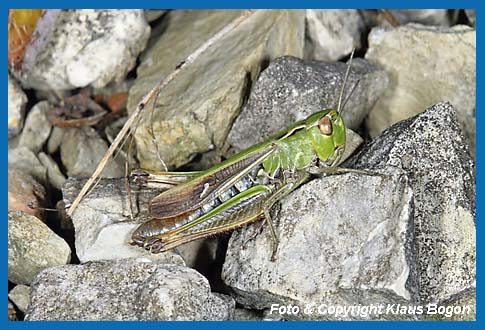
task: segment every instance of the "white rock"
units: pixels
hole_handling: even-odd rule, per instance
[[[138,55],[144,48],[149,37],[150,29],[144,16],[143,10],[48,10],[46,14],[40,19],[37,25],[40,35],[27,50],[22,69],[19,75],[22,82],[25,86],[42,90],[54,89],[63,90],[87,86],[102,87],[113,81],[121,81],[134,66]]]
[[[305,56],[312,59],[334,61],[351,53],[353,48],[360,48],[361,44],[361,34],[364,30],[365,26],[362,18],[358,11],[353,9],[341,10],[316,10],[310,9],[306,11],[306,19],[308,31],[308,36],[311,42],[310,49],[312,50]]]
[[[443,101],[450,101],[459,113],[458,119],[461,123],[473,155],[475,150],[476,49],[476,31],[470,27],[461,25],[450,28],[431,27],[415,24],[410,24],[394,29],[373,28],[369,36],[369,49],[366,55],[366,59],[384,68],[390,75],[390,86],[385,93],[377,102],[369,115],[368,124],[371,137],[374,137],[392,124],[421,112],[430,105]]]
[[[19,146],[24,146],[36,153],[40,151],[47,140],[50,134],[52,126],[48,120],[46,114],[49,109],[50,109],[50,105],[48,101],[42,101],[38,103],[28,112],[23,131],[21,135],[20,134]]]
[[[15,80],[8,74],[8,137],[10,138],[15,136],[20,133],[23,125],[23,121],[25,112],[25,106],[27,102],[27,97],[21,88]]]

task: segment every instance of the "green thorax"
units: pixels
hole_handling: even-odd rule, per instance
[[[268,173],[271,174],[280,168],[284,170],[298,170],[306,168],[312,163],[316,156],[312,144],[310,137],[305,129],[301,129],[285,139],[275,142],[276,148],[275,152],[268,157],[263,163],[264,170]]]

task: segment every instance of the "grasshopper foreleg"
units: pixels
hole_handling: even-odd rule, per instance
[[[356,174],[372,176],[377,176],[384,177],[385,175],[381,173],[376,172],[367,170],[356,169],[337,167],[320,167],[314,166],[310,168],[309,167],[308,172],[314,175],[319,176],[331,175],[340,174],[352,173]]]

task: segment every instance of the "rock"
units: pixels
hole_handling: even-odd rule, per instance
[[[8,211],[22,211],[37,217],[43,220],[43,212],[37,208],[45,205],[46,192],[43,186],[39,183],[30,175],[21,170],[13,168],[8,168]]]
[[[453,19],[454,15],[450,11],[446,9],[404,9],[402,10],[390,10],[390,11],[401,25],[408,23],[419,23],[424,25],[447,26],[447,27],[455,23],[456,19]]]
[[[436,320],[469,321],[476,321],[476,291],[474,287],[469,290],[465,290],[444,301],[433,304],[435,307],[431,308],[431,313],[427,315],[426,320]],[[441,306],[445,307],[444,311],[439,312],[438,308],[435,306]]]
[[[396,9],[392,10],[387,10],[388,14],[386,14],[384,10],[359,10],[359,13],[363,19],[367,28],[369,30],[377,26],[388,28],[396,28],[390,20],[393,20],[400,26],[410,23],[415,23],[432,26],[448,27],[455,24],[458,19],[458,10],[434,9]],[[387,18],[389,13],[392,18]]]
[[[37,22],[37,34],[27,49],[21,72],[16,73],[25,87],[43,90],[51,89],[58,90],[72,89],[91,85],[95,87],[102,87],[113,81],[121,81],[134,66],[138,55],[144,48],[149,36],[150,28],[144,17],[143,10],[48,10]]]
[[[8,294],[9,299],[15,304],[22,313],[26,312],[29,304],[30,298],[29,299],[30,288],[29,286],[23,285],[22,284],[14,287]]]
[[[284,318],[323,319],[351,319],[400,318],[400,315],[341,315],[317,314],[317,306],[322,304],[343,306],[397,303],[412,304],[416,302],[418,285],[414,268],[416,256],[412,248],[413,238],[413,196],[405,175],[390,168],[381,176],[354,174],[333,175],[311,181],[281,200],[281,210],[274,219],[280,242],[274,262],[270,261],[272,241],[267,228],[252,240],[254,228],[249,226],[235,232],[230,240],[222,275],[224,282],[234,291],[236,301],[245,307],[258,309],[269,308],[274,304],[285,305],[299,305],[302,311],[307,304],[313,307],[313,314],[283,315]]]
[[[476,11],[473,9],[465,9],[465,13],[471,25],[474,27],[476,26]]]
[[[22,129],[25,111],[25,107],[28,100],[26,95],[16,81],[8,74],[8,137],[9,139],[19,134]]]
[[[26,119],[24,128],[21,135],[20,134],[19,146],[24,146],[28,148],[35,153],[41,151],[50,134],[52,126],[48,120],[46,114],[50,107],[49,102],[45,101],[41,101],[34,106],[29,112]]]
[[[57,127],[54,126],[53,128],[50,136],[47,143],[47,151],[50,155],[51,154],[55,153],[59,148],[62,143],[63,140],[64,130],[63,128]]]
[[[168,167],[178,167],[190,161],[195,155],[223,145],[231,124],[238,112],[250,83],[255,80],[263,64],[267,61],[283,55],[303,56],[304,26],[304,11],[272,10],[262,10],[256,12],[223,38],[215,43],[193,63],[184,68],[175,79],[161,91],[152,117],[149,111],[145,111],[135,134],[138,157],[141,167],[153,169],[162,168],[152,141],[151,129],[153,128],[160,154]],[[198,10],[194,11],[173,11],[167,14],[168,25],[154,46],[148,50],[137,70],[137,79],[130,91],[127,108],[132,111],[143,96],[148,92],[162,79],[175,70],[176,66],[236,18],[240,17],[243,11],[235,10]]]
[[[248,101],[234,123],[228,137],[229,143],[237,150],[242,150],[262,141],[276,132],[317,111],[330,108],[337,108],[338,99],[347,67],[345,63],[332,63],[313,61],[305,61],[292,57],[283,57],[274,61],[261,74],[253,89]],[[354,130],[358,128],[364,118],[387,87],[388,78],[386,73],[364,60],[355,58],[353,61],[346,87],[345,95],[349,94],[356,82],[360,80],[345,107],[343,115],[346,126]]]
[[[62,188],[62,186],[66,179],[60,170],[57,163],[48,155],[42,152],[41,151],[38,155],[39,160],[45,167],[47,171],[47,179],[52,186],[60,191]]]
[[[161,17],[161,16],[167,12],[167,10],[145,10],[144,13],[145,17],[148,22],[152,22],[156,20]]]
[[[58,236],[36,217],[22,212],[8,212],[8,280],[17,284],[30,284],[33,278],[43,269],[68,263],[70,260],[71,251],[68,245],[63,239]]]
[[[48,269],[39,274],[32,285],[31,303],[25,320],[227,320],[232,318],[235,303],[230,297],[219,294],[211,293],[208,280],[192,269],[177,265],[155,263],[145,260],[126,259],[119,261],[92,262],[80,265],[70,265]]]
[[[422,303],[443,301],[474,285],[476,274],[475,199],[475,168],[459,126],[458,114],[450,103],[444,102],[430,107],[423,113],[394,125],[373,141],[367,145],[344,166],[355,168],[364,168],[373,170],[387,166],[394,166],[407,172],[414,195],[415,210],[414,217],[417,254],[420,289],[420,299]]]
[[[47,171],[36,156],[31,150],[26,147],[17,147],[19,148],[8,149],[8,168],[14,168],[19,169],[35,178],[38,181],[43,184],[47,183]]]
[[[415,24],[410,24],[394,29],[374,28],[369,35],[369,49],[366,55],[366,59],[382,67],[390,74],[391,82],[389,87],[370,112],[368,122],[371,137],[375,137],[386,128],[399,121],[417,114],[430,105],[443,101],[450,101],[459,113],[458,117],[464,131],[473,155],[475,154],[475,134],[476,58],[476,34],[475,30],[467,26],[460,25],[449,28],[429,27]]]
[[[251,310],[243,308],[236,308],[234,314],[234,320],[237,321],[262,321],[264,316],[262,312],[257,310]]]
[[[307,43],[305,45],[305,57],[310,59],[330,61],[335,61],[351,53],[352,49],[361,47],[361,35],[365,28],[364,22],[358,10],[353,9],[341,10],[320,10],[306,9]]]
[[[75,230],[75,238],[76,254],[81,262],[141,257],[167,263],[184,264],[182,258],[174,252],[169,252],[158,254],[153,254],[139,247],[130,245],[132,232],[142,223],[150,219],[147,208],[149,199],[157,194],[147,192],[138,194],[138,201],[133,201],[134,220],[130,216],[130,209],[125,179],[106,179],[100,181],[96,187],[81,203],[71,217]],[[68,179],[63,187],[63,199],[66,204],[70,204],[81,189],[85,181],[77,179]],[[140,205],[140,211],[136,208]]]
[[[80,128],[69,128],[64,130],[63,140],[60,147],[62,164],[66,167],[68,177],[90,177],[108,148],[107,144],[97,133],[92,127],[82,127]],[[112,178],[115,177],[124,177],[124,172],[123,163],[117,158],[118,162],[110,160],[102,173],[102,177]]]

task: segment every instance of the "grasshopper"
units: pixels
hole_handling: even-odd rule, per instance
[[[317,112],[277,133],[266,140],[241,152],[208,170],[197,172],[152,172],[144,170],[134,170],[131,176],[138,185],[149,188],[167,189],[151,200],[148,208],[153,219],[141,224],[132,234],[132,244],[140,246],[154,253],[164,252],[191,241],[239,228],[264,217],[269,227],[273,243],[272,257],[277,250],[278,238],[270,214],[271,207],[278,201],[308,180],[312,174],[336,173],[350,170],[335,167],[340,164],[346,141],[346,129],[341,113],[342,97],[351,66],[352,52],[341,89],[337,109],[329,109]]]

